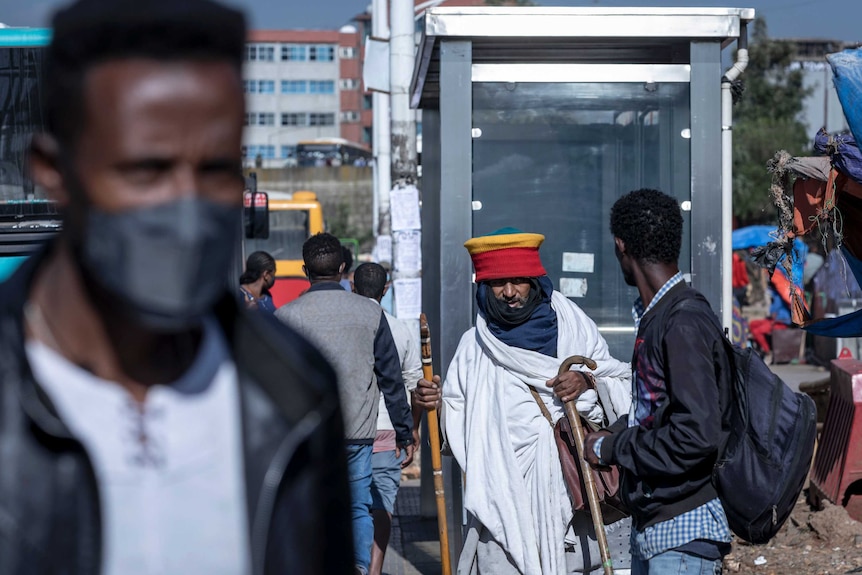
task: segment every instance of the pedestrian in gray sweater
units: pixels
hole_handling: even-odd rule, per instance
[[[371,500],[372,446],[375,437],[379,397],[381,391],[396,434],[397,455],[404,449],[407,465],[413,458],[412,418],[404,387],[397,350],[382,309],[369,299],[344,290],[339,283],[344,266],[341,245],[337,238],[328,233],[319,233],[307,240],[303,246],[304,271],[312,285],[302,296],[277,310],[276,317],[292,327],[316,346],[334,367],[338,377],[338,386],[345,423],[345,433],[352,507],[355,560],[359,573],[366,573],[369,566],[373,535],[373,525],[370,513]]]

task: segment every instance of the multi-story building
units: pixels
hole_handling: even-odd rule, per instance
[[[365,38],[371,34],[371,13],[367,10],[338,31],[322,30],[257,30],[251,32],[245,55],[244,82],[247,99],[246,129],[243,137],[245,165],[254,165],[258,155],[264,167],[275,167],[293,163],[295,156],[295,145],[301,141],[323,138],[340,138],[372,148],[372,96],[362,84],[362,69]],[[418,15],[430,6],[484,6],[486,0],[413,0]],[[425,20],[417,16],[417,33]]]
[[[324,138],[342,138],[356,142],[362,142],[362,129],[360,123],[362,112],[360,37],[354,26],[346,26],[337,31],[288,30],[281,31],[252,30],[245,52],[244,85],[247,106],[243,148],[246,164],[253,166],[258,155],[265,168],[290,164],[295,157],[295,146],[300,141]]]

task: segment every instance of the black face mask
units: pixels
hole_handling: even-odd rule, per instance
[[[541,302],[543,298],[541,289],[537,278],[529,278],[530,284],[530,291],[526,302],[519,308],[511,308],[506,301],[498,299],[494,296],[493,291],[489,288],[485,290],[486,299],[485,304],[485,310],[491,321],[502,327],[510,327],[520,325],[529,319],[536,308]]]
[[[178,332],[197,326],[223,292],[239,237],[240,208],[194,197],[185,198],[151,207],[108,214],[90,206],[86,208],[84,229],[77,240],[77,249],[86,278],[89,282],[94,283],[120,304],[124,312],[143,326],[157,331]]]

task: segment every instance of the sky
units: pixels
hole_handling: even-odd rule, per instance
[[[538,4],[553,6],[727,6],[755,8],[757,14],[766,18],[770,36],[776,38],[820,38],[862,42],[862,0],[772,0],[726,1],[694,0],[536,0]],[[346,23],[355,15],[364,11],[371,0],[226,0],[244,9],[250,16],[252,26],[256,28],[279,29],[335,29]],[[52,11],[68,0],[0,0],[0,21],[10,26],[47,26]]]

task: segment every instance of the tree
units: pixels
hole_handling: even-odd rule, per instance
[[[771,179],[765,164],[778,150],[783,149],[796,156],[808,154],[810,137],[799,119],[804,100],[811,92],[803,87],[803,72],[799,69],[790,69],[796,49],[793,42],[769,39],[765,20],[758,18],[754,23],[748,66],[742,77],[744,88],[740,101],[734,106],[733,191],[734,214],[742,225],[753,223],[772,223],[774,216],[769,190]]]

